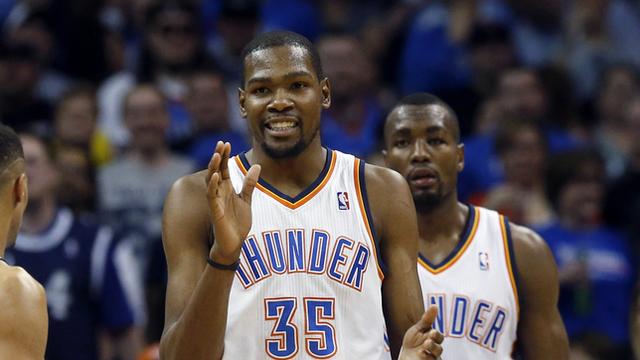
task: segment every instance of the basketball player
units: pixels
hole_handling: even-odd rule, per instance
[[[558,292],[558,275],[552,255],[543,239],[527,228],[510,223],[499,213],[486,209],[459,203],[456,190],[457,178],[464,165],[464,148],[460,141],[458,121],[452,109],[439,99],[429,94],[420,93],[407,96],[389,114],[385,127],[385,159],[388,166],[404,175],[409,184],[417,210],[420,235],[418,269],[425,305],[438,305],[439,312],[433,327],[447,336],[445,359],[511,359],[514,343],[518,340],[519,350],[526,359],[566,359],[568,352],[567,336],[557,308]]]
[[[417,250],[417,225],[409,190],[403,177],[387,169],[368,165],[352,156],[322,147],[318,131],[321,111],[330,105],[330,83],[323,75],[316,50],[306,38],[291,32],[273,32],[260,35],[248,44],[243,53],[243,78],[239,92],[241,115],[247,120],[253,136],[253,149],[230,159],[231,145],[218,142],[208,169],[178,180],[169,194],[164,208],[163,233],[169,272],[165,328],[161,343],[161,354],[164,359],[300,359],[323,358],[350,359],[389,359],[390,355],[385,343],[385,320],[393,353],[398,354],[404,332],[421,317],[423,306],[415,265]],[[442,335],[429,330],[425,348],[431,359],[440,354]]]
[[[14,244],[28,200],[27,180],[25,172],[25,162],[20,140],[10,128],[4,125],[0,125],[0,325],[0,359],[43,359],[46,345],[48,329],[47,306],[44,288],[22,268],[8,265],[4,260],[5,248]]]

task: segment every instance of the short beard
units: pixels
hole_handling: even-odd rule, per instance
[[[414,196],[413,198],[417,213],[429,213],[441,204],[444,198],[439,190],[437,194],[429,194]]]
[[[305,143],[304,137],[301,137],[297,143],[293,147],[286,149],[280,150],[269,147],[266,142],[262,142],[261,146],[263,150],[270,158],[277,159],[282,159],[293,158],[301,154],[309,145],[315,138],[319,133],[319,126],[314,132],[309,141]]]

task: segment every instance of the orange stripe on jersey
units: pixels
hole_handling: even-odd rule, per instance
[[[473,209],[474,213],[474,219],[473,223],[472,228],[467,237],[464,241],[464,245],[460,249],[456,255],[446,263],[436,268],[433,268],[422,259],[418,256],[418,263],[422,266],[428,271],[433,274],[438,274],[446,270],[455,264],[459,258],[463,255],[471,243],[476,233],[478,226],[480,217],[480,213],[478,209],[474,207]]]
[[[506,226],[507,226],[506,220],[504,216],[500,215],[500,224],[501,230],[504,246],[505,257],[507,265],[507,269],[509,274],[509,277],[512,287],[516,304],[516,311],[519,319],[519,310],[520,310],[518,293],[514,274],[513,269],[511,257],[509,249],[509,244]]]
[[[256,184],[256,188],[267,195],[280,203],[290,209],[296,209],[303,205],[313,198],[326,184],[330,178],[334,170],[337,156],[335,152],[332,152],[329,169],[320,183],[310,192],[302,198],[294,202],[292,202],[279,196],[259,183]],[[246,175],[248,170],[246,169],[239,156],[235,156],[235,161],[242,173]]]
[[[362,191],[360,185],[360,181],[361,181],[359,173],[360,163],[360,159],[356,158],[354,164],[354,180],[357,196],[358,202],[362,217],[364,220],[366,229],[369,235],[373,252],[373,255],[377,266],[378,274],[381,280],[384,280],[384,274],[378,261],[377,251],[372,229],[372,224],[370,224],[366,211]]]

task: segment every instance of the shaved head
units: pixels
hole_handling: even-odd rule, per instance
[[[10,127],[0,124],[0,182],[3,183],[13,171],[16,167],[17,160],[24,160],[24,156],[22,146],[19,138],[15,132]],[[22,169],[24,169],[24,164],[22,164]]]
[[[392,127],[394,123],[402,119],[410,119],[418,121],[427,117],[434,117],[443,118],[446,126],[457,142],[460,142],[460,129],[458,119],[456,114],[451,107],[439,98],[434,95],[427,93],[415,93],[402,98],[398,103],[391,111],[387,117],[384,130],[386,144]]]

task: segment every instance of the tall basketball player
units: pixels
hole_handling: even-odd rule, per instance
[[[387,169],[368,165],[352,156],[325,148],[321,144],[319,130],[321,110],[330,106],[330,83],[323,75],[316,50],[306,38],[290,32],[273,32],[260,35],[247,45],[243,54],[243,80],[239,95],[241,113],[247,120],[253,136],[253,149],[230,159],[230,144],[218,143],[208,169],[178,180],[167,197],[163,219],[164,241],[169,273],[165,328],[161,344],[162,357],[168,359],[311,359],[324,358],[347,359],[387,359],[391,356],[385,340],[388,331],[392,351],[397,354],[405,332],[423,313],[423,304],[415,265],[417,250],[416,216],[408,186],[401,176]],[[424,347],[431,359],[440,354],[441,334],[431,330]]]
[[[23,359],[27,360],[44,358],[48,329],[47,306],[44,288],[23,269],[19,267],[9,266],[4,260],[5,248],[14,244],[28,200],[27,180],[25,172],[25,163],[21,143],[17,135],[8,126],[0,125],[0,359]]]
[[[566,359],[568,355],[568,343],[566,333],[557,308],[558,292],[558,279],[556,267],[551,253],[543,239],[527,228],[510,223],[499,213],[487,209],[459,203],[456,190],[457,177],[464,165],[464,149],[461,143],[456,115],[450,107],[439,99],[429,94],[420,93],[407,96],[389,114],[385,127],[385,159],[388,166],[404,175],[409,184],[417,210],[420,235],[418,269],[425,305],[437,305],[439,310],[434,327],[446,336],[446,348],[445,359],[510,359],[517,338],[519,352],[527,359]]]

